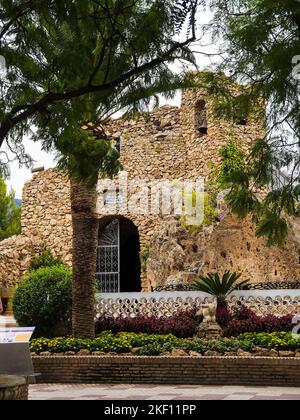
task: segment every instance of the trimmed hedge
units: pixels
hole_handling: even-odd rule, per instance
[[[72,288],[71,271],[66,266],[58,265],[60,266],[42,267],[37,270],[29,272],[24,278],[17,289],[13,301],[13,309],[15,318],[20,326],[36,326],[35,336],[51,336],[51,330],[61,324],[67,324],[70,318],[71,313],[72,293]]]

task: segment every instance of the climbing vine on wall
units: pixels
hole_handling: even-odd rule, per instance
[[[150,246],[148,245],[146,245],[144,249],[140,252],[140,259],[143,272],[146,273],[147,271],[147,264],[150,254]]]

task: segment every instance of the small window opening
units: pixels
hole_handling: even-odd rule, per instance
[[[202,137],[208,134],[207,112],[206,109],[206,102],[203,100],[199,100],[196,104],[195,116],[195,120],[196,128]]]
[[[241,126],[246,126],[247,124],[247,119],[245,118],[240,119],[237,123],[237,124]]]

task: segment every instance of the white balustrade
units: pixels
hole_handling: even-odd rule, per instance
[[[96,307],[97,317],[104,315],[116,317],[135,317],[139,315],[149,316],[154,315],[159,317],[170,316],[179,311],[184,311],[199,307],[203,303],[213,302],[214,298],[207,294],[199,292],[154,292],[152,293],[123,293],[96,295]],[[268,290],[264,291],[258,290],[256,291],[239,291],[232,294],[228,299],[229,306],[232,310],[243,305],[251,309],[259,315],[274,314],[278,316],[283,316],[289,314],[300,314],[300,290]]]

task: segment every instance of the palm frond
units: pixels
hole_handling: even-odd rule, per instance
[[[218,298],[224,298],[229,295],[234,291],[241,288],[247,284],[249,280],[238,281],[242,275],[236,272],[232,273],[228,271],[223,274],[222,278],[218,273],[209,273],[205,276],[200,276],[199,280],[196,280],[191,286],[192,290],[204,292],[217,297]]]

